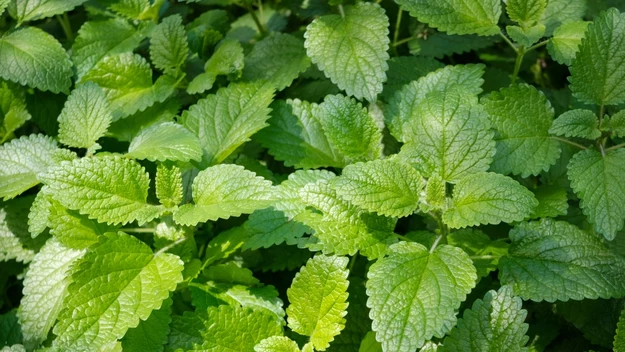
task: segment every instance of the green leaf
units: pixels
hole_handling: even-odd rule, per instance
[[[325,97],[323,103],[313,108],[312,114],[317,116],[328,140],[338,151],[350,159],[359,160],[370,160],[379,158],[382,149],[381,143],[382,135],[380,129],[372,116],[368,113],[367,109],[362,107],[360,103],[353,99],[342,95],[331,95]]]
[[[544,94],[532,86],[521,84],[502,89],[498,92],[491,93],[483,102],[496,132],[497,149],[491,169],[496,172],[507,174],[511,173],[523,177],[539,174],[542,170],[547,171],[551,165],[555,164],[561,152],[559,142],[551,138],[548,131],[552,124],[554,111]]]
[[[380,343],[376,340],[376,336],[374,332],[372,331],[371,331],[366,334],[359,347],[358,352],[381,352],[383,351]]]
[[[612,131],[612,132],[615,136],[620,138],[625,137],[625,110],[622,110],[612,116],[611,117],[607,122],[609,127]]]
[[[449,35],[443,32],[438,31],[421,38],[416,38],[408,42],[408,46],[411,54],[416,55],[436,58],[441,59],[446,56],[450,56],[454,54],[460,54],[485,48],[491,46],[500,39],[496,36],[461,35]],[[390,68],[389,70],[389,78],[390,76]]]
[[[183,196],[182,181],[182,177],[180,169],[175,166],[171,166],[163,164],[159,164],[157,168],[156,181],[155,179],[157,199],[167,208],[172,208],[178,205],[182,200]]]
[[[72,147],[81,148],[91,148],[95,145],[97,140],[105,134],[112,119],[108,102],[102,90],[95,83],[88,82],[79,86],[71,92],[58,119],[59,123],[59,141],[64,144]]]
[[[389,22],[384,10],[377,4],[365,3],[359,3],[354,6],[346,6],[343,15],[325,15],[313,21],[307,28],[305,35],[305,45],[308,55],[312,60],[325,74],[329,78],[349,95],[372,102],[383,89],[382,83],[386,80],[386,75],[389,43],[388,30]]]
[[[417,209],[421,192],[425,185],[422,177],[413,167],[400,161],[386,159],[348,165],[343,171],[341,176],[333,180],[336,191],[339,196],[366,210],[387,216],[402,217],[410,215]]]
[[[582,40],[590,22],[582,21],[576,21],[574,22],[566,23],[560,26],[554,31],[553,36],[549,41],[547,48],[549,53],[553,59],[562,64],[571,65],[575,58]]]
[[[158,124],[152,125],[142,130],[133,138],[128,149],[128,156],[137,159],[147,159],[151,161],[164,161],[168,160],[177,161],[201,160],[202,152],[201,145],[198,137],[181,125],[174,122],[166,122]]]
[[[166,253],[153,254],[151,249],[136,238],[120,232],[107,234],[101,237],[99,243],[89,248],[89,252],[75,265],[71,278],[72,282],[69,286],[67,298],[63,304],[64,308],[54,329],[54,333],[57,337],[52,346],[65,350],[96,349],[124,336],[129,328],[134,328],[143,320],[147,320],[153,310],[159,309],[163,302],[182,280],[183,263],[177,256]]]
[[[188,54],[188,49],[187,36],[180,15],[176,14],[163,19],[161,23],[156,27],[151,34],[150,41],[150,57],[155,67],[166,74],[177,77],[184,66],[186,62]]]
[[[566,189],[557,185],[542,185],[532,191],[538,201],[538,206],[533,211],[531,217],[532,218],[555,217],[567,214],[568,208],[568,199]]]
[[[288,325],[294,331],[302,335],[309,336],[314,348],[321,351],[326,350],[335,337],[345,327],[345,318],[347,306],[347,290],[349,283],[347,279],[349,272],[346,268],[349,260],[345,257],[318,255],[308,261],[295,277],[291,286],[287,291],[290,304],[286,311],[288,316]]]
[[[67,295],[67,288],[70,282],[69,270],[76,261],[84,255],[84,251],[76,250],[65,247],[56,239],[52,237],[35,256],[31,263],[24,279],[23,297],[20,303],[20,309],[18,313],[26,346],[37,346],[47,338],[49,331],[55,323],[58,315],[63,307],[63,301]]]
[[[570,68],[571,75],[569,79],[570,83],[570,88],[576,98],[585,103],[601,105],[615,105],[625,102],[625,88],[620,84],[625,78],[625,72],[622,62],[625,57],[625,16],[616,9],[612,8],[596,17],[593,23],[589,25],[584,38],[581,42],[576,58]]]
[[[16,315],[16,310],[12,310],[4,314],[0,315],[0,340],[2,344],[7,346],[2,351],[7,351],[11,352],[16,351],[25,351],[23,347],[21,349],[13,347],[22,345],[15,345],[21,343],[23,338],[17,316]]]
[[[79,83],[84,76],[104,58],[110,56],[123,53],[132,52],[147,35],[147,26],[141,26],[137,30],[125,20],[118,18],[102,21],[91,21],[87,22],[78,30],[78,34],[72,48],[72,60],[77,70],[77,76]]]
[[[210,167],[200,172],[194,180],[192,188],[194,204],[186,204],[180,207],[174,214],[174,220],[180,225],[196,225],[201,222],[214,221],[220,218],[226,219],[232,216],[238,216],[251,213],[255,210],[267,207],[271,204],[274,198],[271,182],[259,177],[254,173],[246,170],[241,166],[229,164],[223,164]]]
[[[465,310],[463,318],[458,320],[458,325],[450,333],[443,343],[442,352],[501,351],[526,351],[524,347],[530,338],[525,335],[528,329],[528,324],[524,323],[528,312],[522,309],[522,302],[520,298],[514,296],[512,290],[509,286],[503,286],[497,291],[492,290],[487,292],[483,300],[479,299],[474,302],[471,309]]]
[[[542,23],[547,27],[545,35],[550,36],[556,28],[565,23],[576,21],[581,21],[586,12],[587,6],[587,0],[548,0],[547,5],[540,21]]]
[[[289,34],[274,33],[259,42],[253,47],[251,52],[245,57],[245,65],[243,71],[243,79],[249,81],[261,80],[270,85],[279,91],[290,85],[294,80],[311,65],[310,59],[306,54],[303,41]]]
[[[218,264],[210,266],[203,272],[203,276],[210,281],[218,283],[235,284],[250,286],[258,285],[261,282],[253,276],[253,272],[249,269],[240,267],[236,262],[227,262],[223,264]]]
[[[394,95],[398,91],[405,85],[416,79],[424,76],[427,74],[443,67],[444,65],[438,61],[428,57],[406,56],[392,57],[388,62],[389,68],[387,72],[388,79],[384,84],[384,88],[381,94],[384,101],[389,101]],[[433,55],[428,55],[431,56],[437,56]]]
[[[461,180],[455,185],[453,193],[453,207],[443,212],[443,221],[452,228],[461,228],[483,224],[498,224],[502,222],[508,222],[521,221],[529,216],[538,203],[533,194],[515,180],[503,175],[489,172],[483,172],[469,175]]]
[[[8,5],[9,5],[11,0],[0,0],[0,15],[3,15],[4,11]]]
[[[547,5],[547,0],[508,0],[506,3],[506,10],[510,19],[520,24],[524,28],[532,26],[543,17],[542,16]]]
[[[172,299],[165,299],[160,309],[152,311],[147,320],[140,321],[138,326],[134,328],[130,328],[121,341],[123,349],[130,351],[158,352],[163,351],[163,346],[166,342],[170,329],[169,325],[171,321],[172,303]]]
[[[496,240],[492,241],[489,236],[478,230],[470,229],[463,229],[450,233],[447,237],[447,244],[463,249],[471,258],[475,267],[479,278],[486,277],[489,273],[498,269],[498,264],[501,257],[507,254],[507,250],[508,246],[506,242]]]
[[[0,82],[0,143],[10,138],[13,134],[13,132],[23,125],[27,121],[31,119],[31,115],[27,110],[26,101],[23,92],[15,85],[10,84],[7,82]]]
[[[275,189],[277,200],[273,207],[285,213],[290,219],[306,211],[306,205],[300,196],[300,192],[306,185],[317,182],[321,180],[329,180],[337,176],[329,170],[298,170],[289,175],[287,179],[278,186]]]
[[[284,101],[279,100],[272,104],[272,116],[269,120],[269,126],[258,133],[255,137],[263,146],[269,149],[269,153],[279,160],[284,161],[286,166],[294,166],[298,168],[341,167],[345,165],[344,156],[333,147],[324,131],[319,116],[313,113],[319,105],[296,99]]]
[[[68,55],[58,41],[51,35],[36,27],[26,27],[7,32],[0,38],[0,63],[0,78],[15,82],[45,91],[50,91],[56,93],[69,90],[71,84],[72,66]]]
[[[594,344],[609,348],[613,346],[614,334],[617,327],[621,311],[625,305],[624,299],[611,299],[607,300],[601,299],[595,300],[586,300],[576,301],[570,300],[566,302],[557,302],[555,306],[555,311],[567,321],[573,325],[583,333],[584,337]]]
[[[625,351],[625,309],[623,309],[617,326],[616,335],[614,339],[614,352],[621,352]]]
[[[38,174],[45,172],[55,163],[54,159],[59,150],[55,141],[50,137],[39,134],[35,135],[23,136],[8,143],[0,145],[0,195],[4,200],[11,199],[39,183]]]
[[[34,240],[32,239],[28,230],[27,224],[29,209],[32,203],[32,197],[21,197],[10,201],[0,203],[0,262],[12,260],[27,263],[32,260],[45,237],[41,236]]]
[[[371,309],[370,316],[373,321],[372,328],[376,333],[376,338],[382,345],[383,351],[412,351],[423,346],[425,342],[434,337],[442,338],[456,323],[455,311],[474,286],[477,278],[475,270],[468,255],[460,249],[452,246],[440,245],[430,253],[424,246],[416,243],[401,242],[391,247],[391,253],[373,264],[368,271],[367,292],[369,299],[366,305]]]
[[[500,30],[497,25],[501,12],[501,2],[498,0],[470,0],[466,1],[454,0],[439,0],[434,3],[427,0],[395,0],[404,10],[409,11],[411,16],[415,17],[420,21],[449,34],[477,34],[483,36],[494,35],[499,34]]]
[[[273,336],[263,340],[254,347],[254,352],[300,352],[299,346],[296,342],[285,336]]]
[[[270,111],[268,107],[273,97],[273,89],[257,84],[232,84],[225,88],[220,89],[217,93],[200,100],[183,113],[180,120],[184,126],[198,136],[203,147],[202,166],[208,166],[220,163],[242,144],[248,140],[252,135],[266,126]]]
[[[404,135],[410,137],[401,149],[400,156],[408,161],[427,177],[435,174],[441,176],[443,180],[454,184],[467,175],[488,170],[495,152],[495,144],[487,114],[483,107],[477,103],[477,99],[462,88],[448,90],[447,92],[434,91],[425,96],[421,103],[411,112],[412,119],[405,123],[403,127]]]
[[[130,142],[141,130],[158,123],[173,121],[180,108],[180,103],[173,99],[169,99],[162,103],[156,103],[152,106],[141,112],[136,113],[124,119],[113,122],[108,129],[108,134],[120,141],[126,142]]]
[[[291,220],[282,212],[273,208],[268,208],[255,211],[244,225],[249,235],[243,246],[243,250],[255,250],[262,247],[266,248],[283,243],[291,244],[310,230],[304,225],[299,222]]]
[[[607,248],[598,236],[589,234],[566,222],[544,219],[537,222],[521,223],[510,232],[512,243],[509,249],[509,255],[500,259],[500,280],[502,284],[509,284],[517,295],[526,300],[542,301],[573,300],[619,297],[625,295],[625,259]]]
[[[618,149],[606,152],[603,156],[599,151],[591,150],[584,150],[574,155],[568,166],[568,174],[572,188],[581,200],[580,206],[590,222],[599,233],[603,234],[606,239],[610,240],[614,239],[616,232],[623,228],[625,217],[625,184],[624,180],[625,174],[625,149]]]
[[[576,137],[594,140],[601,136],[601,132],[599,129],[599,122],[595,113],[589,110],[581,109],[576,109],[567,111],[554,120],[549,132],[549,133],[567,137]]]
[[[526,47],[529,47],[535,43],[541,38],[542,38],[545,32],[545,26],[542,24],[538,24],[531,27],[525,28],[520,27],[516,26],[506,26],[506,31],[513,41],[517,43]]]
[[[187,91],[191,94],[196,94],[201,93],[212,88],[215,81],[218,75],[236,75],[240,73],[244,66],[244,54],[240,42],[234,39],[224,39],[219,45],[213,54],[205,64],[205,73],[196,76],[189,84]]]
[[[73,10],[76,7],[84,3],[87,0],[15,0],[15,12],[19,26],[24,22],[36,20],[60,14]]]
[[[349,300],[347,311],[345,327],[338,336],[336,336],[329,350],[335,352],[352,352],[358,349],[366,335],[371,332],[371,321],[369,317],[369,310],[366,303],[368,297],[366,293],[365,280],[352,274],[350,279],[350,283],[348,288]]]
[[[125,16],[131,19],[142,20],[150,18],[149,16],[146,16],[150,8],[150,0],[118,0],[108,7],[112,10],[123,16]]]
[[[51,204],[49,196],[45,194],[44,189],[37,193],[31,205],[28,215],[28,230],[33,238],[35,238],[43,232],[48,226],[48,216],[49,218]]]
[[[131,160],[113,155],[108,156],[85,158],[63,163],[49,170],[42,178],[47,185],[52,197],[68,208],[87,215],[92,219],[111,224],[125,224],[136,220],[140,224],[150,221],[162,212],[162,207],[146,204],[149,185],[149,175],[142,166]]]

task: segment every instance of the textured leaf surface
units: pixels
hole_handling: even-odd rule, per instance
[[[155,28],[151,35],[150,42],[150,57],[155,67],[161,70],[166,74],[177,76],[180,70],[186,62],[188,54],[188,47],[187,38],[180,15],[173,15],[163,19],[161,23]]]
[[[169,325],[171,321],[172,303],[172,299],[166,299],[158,310],[154,310],[146,320],[141,321],[137,327],[129,329],[122,339],[122,345],[123,349],[131,351],[159,352],[163,350],[163,345],[167,340],[167,336],[170,330]]]
[[[561,152],[559,142],[550,138],[548,131],[553,121],[554,111],[544,94],[531,86],[523,84],[504,88],[497,92],[493,92],[483,102],[496,132],[495,140],[497,141],[496,152],[491,170],[505,174],[510,173],[524,177],[531,175],[536,175],[542,171],[547,171],[551,165],[555,164]]]
[[[571,186],[581,200],[581,207],[596,230],[610,240],[614,239],[616,232],[623,228],[625,217],[625,149],[610,150],[603,157],[599,151],[585,150],[575,154],[568,164],[568,175],[571,182]]]
[[[568,199],[566,189],[557,185],[542,185],[532,191],[538,201],[538,206],[534,209],[531,218],[556,217],[562,215],[566,215],[568,210]]]
[[[182,177],[180,169],[175,166],[167,166],[163,164],[159,164],[157,168],[156,181],[155,179],[156,187],[156,194],[159,200],[165,207],[172,208],[178,205],[182,200],[183,196]]]
[[[311,259],[307,263],[294,278],[291,287],[286,291],[290,304],[286,311],[288,316],[288,323],[290,328],[301,335],[310,336],[310,340],[316,350],[325,350],[345,326],[345,318],[347,306],[347,289],[349,284],[347,277],[349,272],[346,268],[349,260],[345,257],[318,255]]]
[[[273,197],[271,182],[257,176],[252,172],[246,170],[241,166],[228,164],[214,166],[200,172],[194,180],[192,189],[194,204],[187,204],[180,207],[174,215],[174,220],[178,223],[184,225],[195,225],[200,222],[213,221],[220,218],[226,219],[232,216],[239,216],[245,213],[251,213],[255,210],[267,207],[272,203]]]
[[[28,214],[32,201],[32,197],[21,197],[10,201],[0,203],[0,262],[12,260],[27,263],[32,260],[40,244],[44,239],[42,235],[35,240],[30,237],[27,224]]]
[[[502,241],[491,240],[489,236],[479,230],[471,229],[465,229],[451,232],[447,238],[447,244],[460,248],[470,255],[477,272],[479,278],[486,277],[489,273],[498,269],[498,263],[501,257],[507,254],[507,250],[508,244]]]
[[[72,65],[68,55],[58,41],[51,35],[38,28],[32,27],[24,27],[4,34],[0,39],[0,63],[0,77],[4,79],[39,89],[44,91],[48,90],[57,93],[63,91],[68,91],[71,84]]]
[[[476,352],[485,351],[524,351],[524,346],[530,338],[524,334],[528,331],[528,324],[523,323],[528,313],[522,307],[522,302],[520,298],[514,296],[512,290],[509,286],[504,286],[497,291],[488,291],[483,300],[479,299],[474,302],[471,309],[465,310],[463,318],[458,320],[458,324],[444,341],[442,351]]]
[[[581,21],[587,10],[587,1],[583,0],[547,0],[547,5],[540,21],[542,23],[547,27],[545,35],[551,35],[556,28],[565,23],[576,21]]]
[[[274,336],[265,339],[255,346],[254,349],[255,352],[300,352],[298,344],[294,341],[287,337],[283,336]]]
[[[270,110],[268,107],[273,97],[273,92],[271,88],[257,84],[232,84],[225,88],[220,89],[217,93],[199,101],[182,114],[181,123],[199,138],[203,148],[202,165],[207,166],[220,163],[238,147],[245,142],[255,133],[267,125],[267,121]]]
[[[548,43],[547,48],[551,56],[558,62],[562,64],[571,65],[576,55],[587,28],[590,22],[578,21],[563,24],[554,31],[553,36]]]
[[[523,28],[518,26],[506,26],[506,31],[512,40],[517,43],[526,47],[529,47],[543,37],[545,30],[545,26],[541,24],[538,24],[527,28]]]
[[[434,2],[426,0],[395,0],[402,8],[410,12],[412,16],[434,28],[450,34],[465,34],[494,35],[498,34],[500,30],[497,25],[501,12],[501,2],[498,0],[441,0]]]
[[[18,87],[7,82],[2,82],[0,85],[0,142],[3,142],[12,136],[14,131],[23,125],[27,121],[31,119],[31,114],[28,112],[24,94]]]
[[[386,102],[393,97],[395,93],[405,85],[416,79],[424,76],[427,74],[443,67],[442,63],[429,57],[406,56],[392,57],[388,62],[389,68],[387,72],[388,79],[384,85],[384,89],[381,95]]]
[[[625,16],[613,8],[596,17],[593,23],[588,26],[585,37],[582,41],[577,55],[571,67],[570,88],[576,98],[585,103],[601,105],[614,105],[625,102],[625,88],[621,83],[625,78],[625,67],[622,62],[625,58]]]
[[[387,61],[389,57],[387,52],[389,45],[388,30],[389,22],[384,10],[378,4],[360,3],[354,6],[345,6],[344,16],[338,15],[328,15],[322,16],[311,23],[307,28],[305,35],[305,45],[308,55],[312,60],[329,78],[349,95],[370,101],[375,101],[377,96],[382,90],[382,84],[386,79]]]
[[[598,127],[599,122],[597,117],[593,111],[582,109],[576,109],[567,111],[554,120],[549,132],[556,135],[571,137],[576,137],[594,140],[601,136],[601,132]]]
[[[539,222],[521,223],[510,232],[512,243],[509,249],[509,256],[500,259],[500,281],[511,286],[516,294],[523,298],[538,301],[574,300],[616,297],[625,295],[625,259],[608,249],[597,236],[589,234],[566,222],[544,219]]]
[[[622,110],[612,116],[609,120],[609,126],[612,131],[613,134],[618,137],[625,137],[625,110]]]
[[[165,122],[163,123],[150,126],[140,131],[131,142],[128,151],[128,156],[138,159],[147,159],[151,161],[163,161],[167,160],[178,161],[201,160],[202,152],[200,142],[196,136],[181,125],[173,122]]]
[[[303,236],[309,230],[307,226],[288,218],[284,213],[273,208],[268,208],[255,211],[244,225],[249,233],[249,237],[245,241],[243,248],[255,250],[262,247],[266,248],[286,242],[288,244]]]
[[[446,245],[438,246],[431,254],[422,244],[401,242],[391,247],[391,253],[373,264],[368,272],[367,291],[369,298],[367,306],[371,308],[370,316],[373,321],[372,329],[376,332],[376,339],[381,342],[384,351],[411,351],[421,347],[434,336],[442,337],[456,324],[455,311],[475,285],[476,273],[468,255],[458,248]]]
[[[420,194],[424,186],[423,177],[413,168],[405,163],[386,159],[348,165],[343,171],[341,176],[333,181],[338,195],[354,204],[372,212],[376,212],[382,215],[400,217],[411,215],[418,206]]]
[[[538,203],[533,194],[527,189],[511,178],[499,174],[483,172],[469,175],[456,184],[453,193],[454,206],[443,213],[443,221],[453,228],[460,228],[482,224],[497,224],[504,222],[520,221],[529,216]]]
[[[244,54],[240,42],[234,39],[223,39],[213,54],[205,64],[205,73],[196,76],[189,84],[187,91],[191,94],[203,93],[206,90],[211,89],[218,75],[227,75],[231,74],[235,76],[240,75],[241,71],[244,66]]]
[[[408,46],[411,54],[421,56],[434,57],[438,59],[455,54],[460,54],[485,48],[491,46],[498,40],[495,36],[461,35],[452,35],[442,32],[435,32],[427,36],[427,38],[418,38],[408,42]]]
[[[526,27],[531,26],[540,20],[547,4],[547,0],[508,0],[506,4],[506,10],[510,19],[522,25],[522,27]]]
[[[53,332],[57,335],[53,346],[64,349],[76,349],[97,348],[122,337],[128,329],[136,327],[140,321],[148,319],[153,310],[159,309],[164,301],[182,279],[183,262],[176,256],[166,253],[154,255],[149,247],[135,238],[120,232],[116,234],[111,233],[101,237],[100,242],[89,250],[77,265],[71,277],[72,281],[68,289],[68,296]]]
[[[42,177],[47,184],[51,195],[64,206],[70,209],[77,210],[93,219],[111,224],[124,224],[136,220],[141,224],[151,220],[161,212],[161,207],[147,204],[147,199],[149,184],[149,177],[144,168],[134,161],[117,156],[104,156],[79,159],[61,164],[51,169]]]
[[[23,22],[37,20],[66,12],[71,10],[85,2],[87,0],[15,0],[16,6],[15,10],[17,16],[18,24]]]
[[[617,352],[621,352],[625,351],[625,309],[623,309],[617,326],[616,335],[614,339],[614,345],[613,343],[614,351]]]

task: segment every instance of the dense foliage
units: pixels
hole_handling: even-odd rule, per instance
[[[620,0],[355,0],[0,0],[0,346],[3,351],[246,351],[266,352],[359,351],[625,351],[625,3]]]

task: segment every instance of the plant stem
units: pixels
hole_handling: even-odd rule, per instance
[[[416,242],[407,237],[403,235],[399,234],[396,234],[395,232],[395,236],[402,240],[409,242]]]
[[[392,44],[395,47],[399,46],[408,42],[414,39],[414,37],[409,37],[397,41]]]
[[[443,234],[440,234],[435,240],[431,247],[429,252],[432,253],[434,253],[433,252],[442,238],[444,237]]]
[[[518,51],[517,47],[514,45],[502,31],[499,32],[500,37],[502,37],[507,44],[513,49],[516,54]]]
[[[397,14],[397,18],[396,22],[395,29],[393,37],[393,41],[392,45],[394,48],[398,47],[397,46],[396,44],[398,41],[400,28],[403,11],[400,6]],[[395,51],[397,55],[397,50],[395,49],[395,50]]]
[[[67,13],[62,14],[64,15],[56,15],[56,17],[59,22],[66,37],[69,42],[73,42],[74,38],[72,31],[70,22]]]
[[[546,45],[549,43],[549,39],[548,39],[531,46],[525,50],[525,53],[536,49]]]
[[[584,150],[588,149],[588,148],[582,145],[564,138],[559,137],[555,136],[551,136],[550,138],[557,140],[561,142],[569,144],[577,147]]]
[[[355,265],[358,255],[358,253],[355,254],[355,255],[350,258],[350,261],[348,265],[348,269],[350,273],[351,274]]]
[[[518,77],[518,75],[525,52],[524,46],[520,46],[516,52],[517,52],[517,56],[516,58],[514,70],[511,77],[511,85],[515,83]]]
[[[156,228],[121,228],[120,230],[124,232],[131,233],[154,233],[156,230]]]
[[[256,25],[261,35],[263,36],[266,34],[266,30],[263,24],[258,17],[255,12],[251,7],[248,7],[247,9]]]
[[[184,237],[182,238],[177,240],[158,250],[155,254],[156,255],[157,255],[161,254],[174,247],[177,245],[182,243],[188,239],[188,237]]]
[[[477,259],[494,259],[501,258],[501,256],[488,255],[484,255],[482,256],[470,256],[470,259],[474,260]]]
[[[601,129],[605,112],[605,107],[603,101],[601,105],[600,104],[599,119],[599,129]]]
[[[624,147],[625,147],[625,143],[620,143],[622,144],[618,144],[610,147],[605,150],[608,151],[609,151],[617,149]]]
[[[265,21],[264,15],[263,6],[262,0],[258,0],[258,6],[257,4],[259,11],[259,18],[261,23],[264,23]]]
[[[338,6],[338,8],[339,12],[342,18],[344,19],[345,17],[345,15],[343,7],[340,3]]]

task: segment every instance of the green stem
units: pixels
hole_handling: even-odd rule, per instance
[[[525,53],[524,47],[520,46],[516,52],[517,52],[517,56],[516,58],[514,70],[511,77],[511,85],[515,83],[518,77],[518,76],[523,58]]]
[[[70,22],[67,13],[62,14],[64,15],[56,15],[57,20],[58,20],[67,39],[70,42],[74,40],[74,37],[72,31]]]
[[[401,21],[403,13],[403,11],[400,7],[397,14],[397,17],[394,34],[393,37],[393,42],[392,46],[395,48],[397,46],[396,44],[398,41],[400,29]]]
[[[488,255],[484,255],[482,256],[470,256],[470,259],[474,260],[479,259],[497,259],[502,257],[500,256]]]
[[[414,39],[414,37],[410,37],[406,38],[399,40],[392,44],[394,48],[395,47],[396,47],[406,43]]]
[[[156,228],[121,228],[120,230],[127,233],[154,233],[156,230]]]
[[[599,119],[599,129],[601,129],[604,117],[605,111],[605,107],[603,101],[601,105],[600,104]]]
[[[258,0],[258,6],[257,4],[259,11],[259,18],[261,23],[263,23],[265,22],[263,6],[262,0]]]
[[[502,31],[499,32],[500,37],[502,37],[507,44],[512,48],[515,53],[519,52],[518,51],[517,47],[514,45]]]
[[[395,232],[395,236],[404,241],[411,242],[416,242],[411,239],[403,235],[399,234],[396,234]]]
[[[555,136],[551,136],[550,138],[557,140],[561,142],[569,144],[584,150],[588,149],[588,148],[582,145],[564,138],[559,137]]]
[[[155,253],[155,256],[161,254],[178,245],[182,243],[188,239],[187,237],[183,237],[183,238],[177,240],[171,243],[164,247],[163,247]]]
[[[618,144],[610,147],[605,150],[608,151],[609,151],[617,149],[624,147],[625,147],[625,143],[620,143],[622,144]]]
[[[548,39],[531,46],[525,50],[525,53],[536,49],[546,45],[549,43],[549,39]]]
[[[345,15],[343,7],[340,3],[338,6],[338,8],[339,12],[342,18],[344,19],[345,17]]]
[[[258,17],[255,12],[251,7],[248,7],[247,9],[256,25],[260,33],[260,34],[264,36],[266,34],[266,30],[263,24]]]
[[[358,255],[358,253],[355,254],[355,255],[350,258],[350,261],[348,265],[348,269],[350,273],[351,274],[355,265]]]
[[[444,236],[443,234],[440,234],[435,240],[429,252],[432,253],[434,253],[433,252],[441,240]]]

